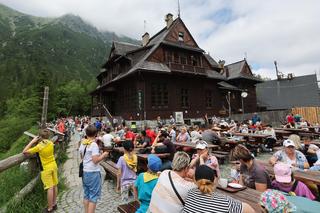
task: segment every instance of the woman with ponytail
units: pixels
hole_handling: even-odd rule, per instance
[[[225,195],[215,192],[218,180],[217,176],[216,171],[209,167],[205,165],[201,165],[196,168],[194,180],[198,188],[191,189],[188,194],[186,199],[184,208],[183,213],[212,213],[216,212],[245,213],[250,213],[255,211],[248,205]]]

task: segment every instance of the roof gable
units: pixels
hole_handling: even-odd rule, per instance
[[[113,41],[110,53],[109,55],[109,59],[115,56],[125,55],[127,52],[132,51],[141,47],[141,46],[129,43],[123,42]]]
[[[178,17],[169,29],[169,31],[164,39],[165,41],[177,43],[182,43],[188,46],[199,48],[198,44],[196,42],[192,36],[190,32],[180,17]],[[179,33],[182,33],[183,35],[183,41],[179,41]]]

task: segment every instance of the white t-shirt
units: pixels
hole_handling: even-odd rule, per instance
[[[99,155],[100,155],[99,150],[99,149],[98,145],[94,142],[93,141],[90,145],[84,145],[81,143],[79,150],[80,154],[83,155],[84,153],[85,147],[87,146],[85,156],[84,154],[83,161],[83,171],[86,172],[92,172],[99,171],[100,173],[100,169],[99,164],[97,164],[93,163],[92,158],[92,156]]]
[[[183,206],[181,202],[174,191],[170,182],[168,174],[170,170],[164,170],[161,174],[155,187],[152,193],[150,204],[149,208],[151,213],[179,213],[183,211]],[[173,171],[171,171],[171,175],[173,183],[177,191],[183,200],[186,200],[187,195],[189,190],[198,187],[194,183],[185,180]]]
[[[110,147],[112,145],[112,141],[114,138],[114,136],[110,134],[106,133],[108,134],[103,135],[102,140],[104,144],[105,147]]]

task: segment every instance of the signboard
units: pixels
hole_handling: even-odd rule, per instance
[[[184,122],[183,116],[183,112],[175,112],[175,120],[177,124],[183,124]]]
[[[142,90],[138,90],[138,102],[137,100],[138,106],[138,110],[141,111],[143,110],[144,105],[143,100],[144,102],[143,94]]]

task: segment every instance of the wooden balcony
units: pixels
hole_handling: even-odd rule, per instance
[[[192,73],[199,73],[203,74],[205,73],[205,69],[201,67],[194,66],[185,64],[180,64],[171,62],[170,61],[168,65],[170,69],[174,71],[178,71]]]

